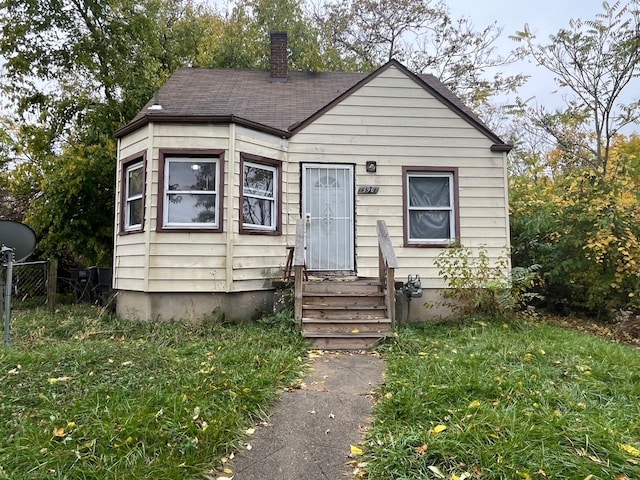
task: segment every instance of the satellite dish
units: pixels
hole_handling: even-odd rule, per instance
[[[15,261],[20,262],[26,259],[34,251],[36,244],[36,236],[33,230],[28,226],[18,222],[6,220],[0,220],[0,244],[10,248],[14,250]]]

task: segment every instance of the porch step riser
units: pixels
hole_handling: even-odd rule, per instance
[[[338,307],[375,307],[380,306],[384,307],[384,299],[381,295],[371,296],[355,296],[351,295],[347,296],[311,295],[307,295],[303,294],[304,302],[305,306]]]
[[[340,321],[338,320],[346,321],[371,320],[383,319],[387,317],[386,311],[385,309],[375,310],[336,310],[310,309],[303,309],[303,317],[308,318],[323,319]]]
[[[371,284],[360,284],[342,283],[339,282],[335,283],[305,283],[303,287],[303,294],[314,294],[323,293],[343,295],[345,294],[362,296],[360,295],[378,294],[380,290],[379,285]]]
[[[358,322],[348,323],[335,322],[329,323],[317,323],[307,322],[303,323],[303,335],[310,336],[320,334],[336,334],[336,333],[356,336],[359,334],[387,334],[391,333],[390,323],[388,322],[372,323],[356,323]]]
[[[380,339],[378,338],[356,338],[352,339],[346,338],[331,338],[310,338],[311,343],[313,348],[324,350],[365,350],[374,346]]]

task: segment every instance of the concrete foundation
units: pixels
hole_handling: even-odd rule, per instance
[[[181,293],[177,292],[149,293],[119,290],[116,295],[116,314],[123,319],[150,321],[166,321],[175,320],[199,322],[205,320],[238,322],[254,320],[265,314],[293,307],[293,296],[288,286],[284,285],[272,290],[225,293]],[[422,298],[413,298],[409,301],[404,293],[396,291],[396,320],[398,324],[407,322],[428,321],[450,317],[455,314],[449,304],[452,300],[444,298],[440,289],[424,289]]]
[[[453,299],[443,297],[443,289],[423,289],[423,297],[408,299],[406,295],[398,289],[396,293],[396,321],[398,324],[410,322],[426,322],[454,316],[455,313],[451,306]]]
[[[167,321],[174,320],[200,322],[205,320],[239,322],[254,320],[265,313],[273,311],[274,295],[272,290],[225,293],[179,293],[175,292],[151,293],[119,290],[116,295],[116,313],[120,318],[133,320],[152,321]]]

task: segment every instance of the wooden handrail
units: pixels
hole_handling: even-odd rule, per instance
[[[302,328],[303,282],[303,278],[305,266],[304,241],[305,220],[301,217],[296,224],[296,235],[293,261],[294,275],[294,318],[299,327]]]
[[[385,293],[387,310],[390,319],[393,326],[395,326],[395,269],[398,268],[398,262],[389,235],[386,224],[383,220],[377,220],[377,227],[379,270],[379,278],[381,285],[381,291]]]

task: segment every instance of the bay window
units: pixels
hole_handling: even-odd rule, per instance
[[[161,221],[161,230],[180,229],[190,229],[221,230],[221,212],[222,208],[221,181],[221,155],[169,153],[164,150],[161,154],[162,187],[160,215]]]

